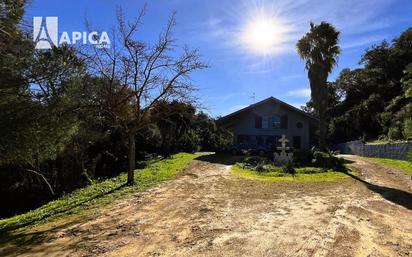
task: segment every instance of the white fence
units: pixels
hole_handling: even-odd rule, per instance
[[[412,142],[397,143],[377,144],[365,144],[359,140],[357,141],[352,141],[335,145],[334,150],[339,150],[343,154],[352,154],[369,157],[391,158],[392,159],[407,160],[407,156],[408,152],[412,151]]]

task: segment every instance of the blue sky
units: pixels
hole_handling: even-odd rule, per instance
[[[299,58],[295,49],[296,42],[309,28],[309,22],[328,21],[335,25],[341,33],[340,43],[342,50],[338,65],[330,76],[330,80],[334,79],[343,68],[354,68],[359,66],[358,62],[366,48],[385,39],[390,40],[412,25],[412,0],[338,0],[334,1],[284,0],[259,1],[255,0],[152,0],[148,1],[132,0],[85,0],[79,1],[33,0],[26,12],[26,18],[29,22],[33,16],[59,16],[59,31],[81,31],[85,29],[85,17],[96,27],[102,30],[109,30],[115,25],[116,7],[122,7],[126,15],[131,18],[136,16],[142,6],[147,2],[147,13],[144,18],[140,37],[149,42],[154,40],[165,25],[172,11],[177,11],[177,23],[174,34],[179,44],[199,49],[204,61],[210,65],[208,69],[195,73],[192,77],[199,90],[197,94],[206,111],[214,117],[224,115],[253,103],[252,94],[257,101],[273,96],[298,107],[302,105],[308,100],[310,92],[304,64]],[[270,45],[258,44],[250,41],[254,36],[256,25],[262,19],[270,21]]]

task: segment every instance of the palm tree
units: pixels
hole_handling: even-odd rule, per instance
[[[310,22],[310,31],[305,34],[297,43],[296,45],[299,56],[305,61],[305,68],[308,72],[308,77],[310,82],[311,92],[311,96],[315,110],[319,116],[319,145],[322,150],[327,150],[326,139],[327,128],[326,119],[326,113],[328,106],[328,100],[327,79],[333,68],[337,62],[338,56],[340,53],[340,48],[338,44],[339,40],[339,31],[336,30],[334,26],[326,22],[321,22],[318,26]]]

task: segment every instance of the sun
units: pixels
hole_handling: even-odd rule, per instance
[[[283,45],[286,39],[289,28],[283,21],[275,17],[268,16],[262,15],[258,15],[247,22],[241,34],[242,40],[243,45],[251,52],[258,54],[267,55],[279,52],[283,49]]]
[[[257,49],[266,49],[270,48],[274,44],[276,39],[274,33],[275,29],[276,29],[273,23],[269,20],[268,20],[260,19],[262,20],[257,20],[250,24],[248,29],[247,29],[249,40],[249,44],[250,42],[251,46]]]

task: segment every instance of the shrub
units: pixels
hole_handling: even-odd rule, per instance
[[[403,128],[403,132],[404,138],[409,139],[407,138],[412,138],[412,119],[407,119],[404,121]]]
[[[136,164],[136,169],[143,169],[147,167],[148,165],[149,164],[145,161],[137,161]]]
[[[197,135],[193,132],[189,132],[182,136],[177,142],[177,148],[184,152],[193,153],[199,150],[199,144],[200,140],[198,135]]]
[[[254,167],[258,166],[259,163],[265,163],[265,159],[261,157],[257,156],[249,156],[251,157],[246,157],[243,162],[245,163],[245,165],[249,166]]]
[[[306,166],[310,165],[314,157],[313,154],[313,152],[309,150],[295,150],[293,153],[293,162],[298,166]]]
[[[378,140],[379,141],[388,141],[388,139],[387,135],[386,135],[382,134],[384,135],[379,135]]]
[[[320,167],[324,169],[331,169],[341,171],[345,171],[346,169],[344,165],[344,161],[343,158],[339,158],[330,153],[318,151],[313,152],[314,158],[312,162],[315,166]]]
[[[407,159],[410,163],[411,162],[412,165],[412,151],[409,151],[407,155]]]
[[[260,164],[259,162],[255,168],[256,171],[259,172],[266,172],[269,170],[265,167],[264,163],[260,162]]]
[[[402,138],[402,135],[400,129],[397,127],[393,127],[389,128],[388,132],[388,136],[389,140],[398,140]]]
[[[269,160],[263,157],[255,156],[251,156],[245,158],[240,166],[244,168],[250,169],[259,172],[279,172],[280,167],[274,166],[271,162],[270,164]]]
[[[203,149],[209,149],[218,152],[224,151],[228,150],[229,146],[232,142],[233,140],[233,136],[231,132],[225,129],[219,128],[218,127],[217,131],[212,134],[211,139],[210,145],[207,147],[202,145]]]
[[[291,164],[290,162],[285,165],[283,166],[282,167],[283,172],[288,174],[295,175],[296,173],[295,167],[294,169],[292,162]]]

